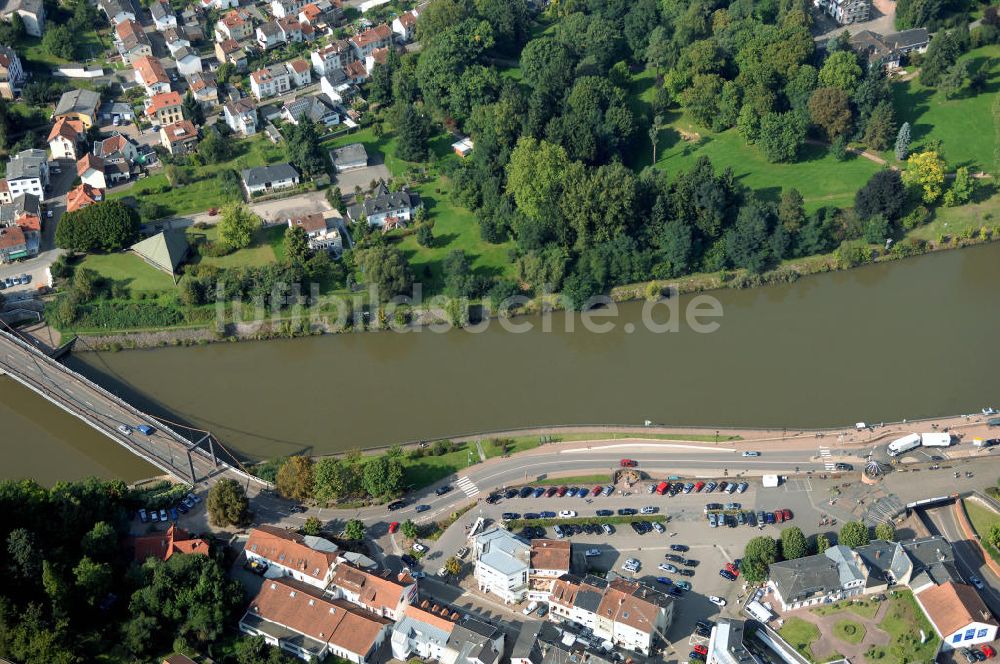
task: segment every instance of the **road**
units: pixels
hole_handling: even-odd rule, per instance
[[[959,573],[967,580],[973,575],[977,576],[985,582],[986,587],[979,592],[995,616],[1000,614],[1000,580],[984,562],[980,554],[977,544],[967,538],[958,522],[952,504],[924,511],[931,530],[952,542]]]

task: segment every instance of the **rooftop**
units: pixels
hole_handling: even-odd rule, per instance
[[[271,526],[260,526],[251,531],[245,549],[273,563],[300,572],[318,580],[324,580],[330,568],[336,563],[336,552],[319,551],[308,546],[304,538],[295,532]]]
[[[88,90],[78,89],[68,91],[62,95],[55,109],[55,116],[76,113],[80,113],[88,115],[94,115],[100,103],[100,95],[96,92]]]

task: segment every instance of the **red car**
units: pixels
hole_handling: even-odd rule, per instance
[[[705,485],[705,482],[701,481],[698,481],[694,486],[693,491],[696,492],[701,492]]]
[[[694,646],[694,651],[702,655],[707,655],[708,651],[707,647],[704,645],[700,645],[700,644]]]
[[[992,647],[988,645],[982,645],[980,648],[983,653],[987,658],[991,658],[996,655],[996,651]]]
[[[564,497],[568,490],[568,487],[564,486],[558,487],[557,494],[560,497]]]
[[[400,525],[399,522],[395,521],[389,525],[389,532],[390,534],[394,533],[398,530]]]
[[[550,487],[546,492],[545,496],[548,497],[552,497],[557,493],[558,489],[557,487]]]
[[[740,573],[739,569],[732,563],[727,563],[725,567],[729,572],[738,577]]]
[[[792,519],[792,512],[788,509],[784,509],[782,510],[783,520],[787,521]]]
[[[774,516],[777,523],[782,523],[784,520],[784,514],[782,510],[777,510],[774,512]]]
[[[635,467],[639,464],[637,461],[630,459],[621,459],[620,463],[621,467]]]
[[[603,490],[603,486],[595,486],[590,494],[595,497],[599,495],[600,495]]]

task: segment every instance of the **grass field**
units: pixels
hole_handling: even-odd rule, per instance
[[[865,654],[868,661],[878,660],[881,664],[904,664],[910,662],[930,662],[934,661],[940,640],[917,604],[911,591],[894,591],[890,600],[890,605],[883,619],[879,624],[880,628],[890,634],[891,640],[888,647],[874,646]],[[932,636],[924,644],[920,643],[920,630]]]
[[[810,647],[812,642],[819,638],[820,634],[818,627],[812,623],[797,617],[788,617],[779,631],[780,636],[797,650],[798,652],[811,661],[813,660],[812,652]]]
[[[579,485],[591,488],[596,485],[602,485],[607,483],[610,479],[610,474],[596,474],[592,475],[586,475],[565,477],[538,479],[530,483],[531,485],[560,486],[564,485],[569,486]]]
[[[473,447],[465,443],[457,443],[461,449],[438,456],[430,455],[414,458],[404,455],[403,459],[405,483],[413,485],[416,490],[428,486],[446,478],[480,461],[478,454]]]
[[[827,605],[820,605],[809,610],[814,613],[822,616],[831,615],[845,610],[870,619],[874,617],[882,603],[867,599],[865,600],[845,601]]]
[[[946,99],[943,94],[920,84],[918,78],[892,85],[898,124],[907,121],[911,124],[913,146],[917,147],[929,140],[936,139],[942,141],[944,156],[950,170],[963,166],[969,166],[976,170],[991,170],[993,162],[996,139],[991,112],[991,105],[996,94],[1000,89],[1000,45],[991,45],[971,51],[962,58],[974,71],[984,66],[991,66],[986,91],[976,95],[966,92],[953,99]],[[893,152],[889,151],[883,156],[895,161]]]
[[[80,267],[91,269],[106,278],[118,282],[125,282],[132,291],[148,292],[168,290],[174,288],[172,278],[166,273],[152,267],[136,255],[129,252],[106,254],[90,254],[81,262]]]
[[[285,228],[279,225],[267,228],[262,228],[256,233],[250,246],[225,256],[219,257],[212,257],[204,256],[199,259],[201,263],[217,266],[221,268],[229,268],[241,266],[259,266],[274,263],[276,258],[274,245],[282,243]],[[206,229],[196,229],[190,226],[187,230],[187,236],[192,239],[202,235],[206,241],[218,241],[218,226],[212,226]]]
[[[808,212],[829,205],[843,207],[852,207],[855,193],[880,167],[871,161],[853,156],[844,161],[837,161],[824,146],[804,145],[799,159],[796,163],[778,164],[770,163],[756,147],[747,145],[734,128],[717,134],[700,126],[685,114],[677,111],[664,118],[668,124],[659,132],[656,167],[671,174],[691,168],[700,157],[707,156],[718,171],[731,167],[738,182],[769,200],[777,200],[783,188],[797,188],[802,195]],[[638,117],[649,117],[654,88],[654,72],[648,70],[633,78],[631,105]],[[639,138],[629,164],[638,170],[652,163],[652,145],[643,135]]]
[[[851,620],[843,619],[834,624],[834,637],[851,644],[856,644],[860,643],[864,640],[866,633],[865,627],[861,624]]]
[[[963,500],[963,505],[970,520],[984,547],[996,561],[1000,562],[1000,554],[993,545],[989,542],[988,537],[991,526],[1000,522],[1000,515],[984,506],[977,501],[969,500]]]

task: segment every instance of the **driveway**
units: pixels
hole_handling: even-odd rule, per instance
[[[813,37],[816,42],[823,43],[846,30],[853,35],[865,30],[869,30],[883,35],[895,32],[896,1],[892,0],[874,0],[872,7],[872,19],[868,21],[844,26],[839,25],[828,14],[818,11],[813,12],[815,23],[813,28],[817,34]]]
[[[353,197],[356,185],[360,187],[364,190],[369,190],[372,181],[382,179],[387,182],[391,179],[391,175],[387,167],[381,163],[374,163],[364,168],[339,173],[336,178],[336,184],[341,190],[343,196],[348,197]],[[372,156],[373,161],[378,157]]]

